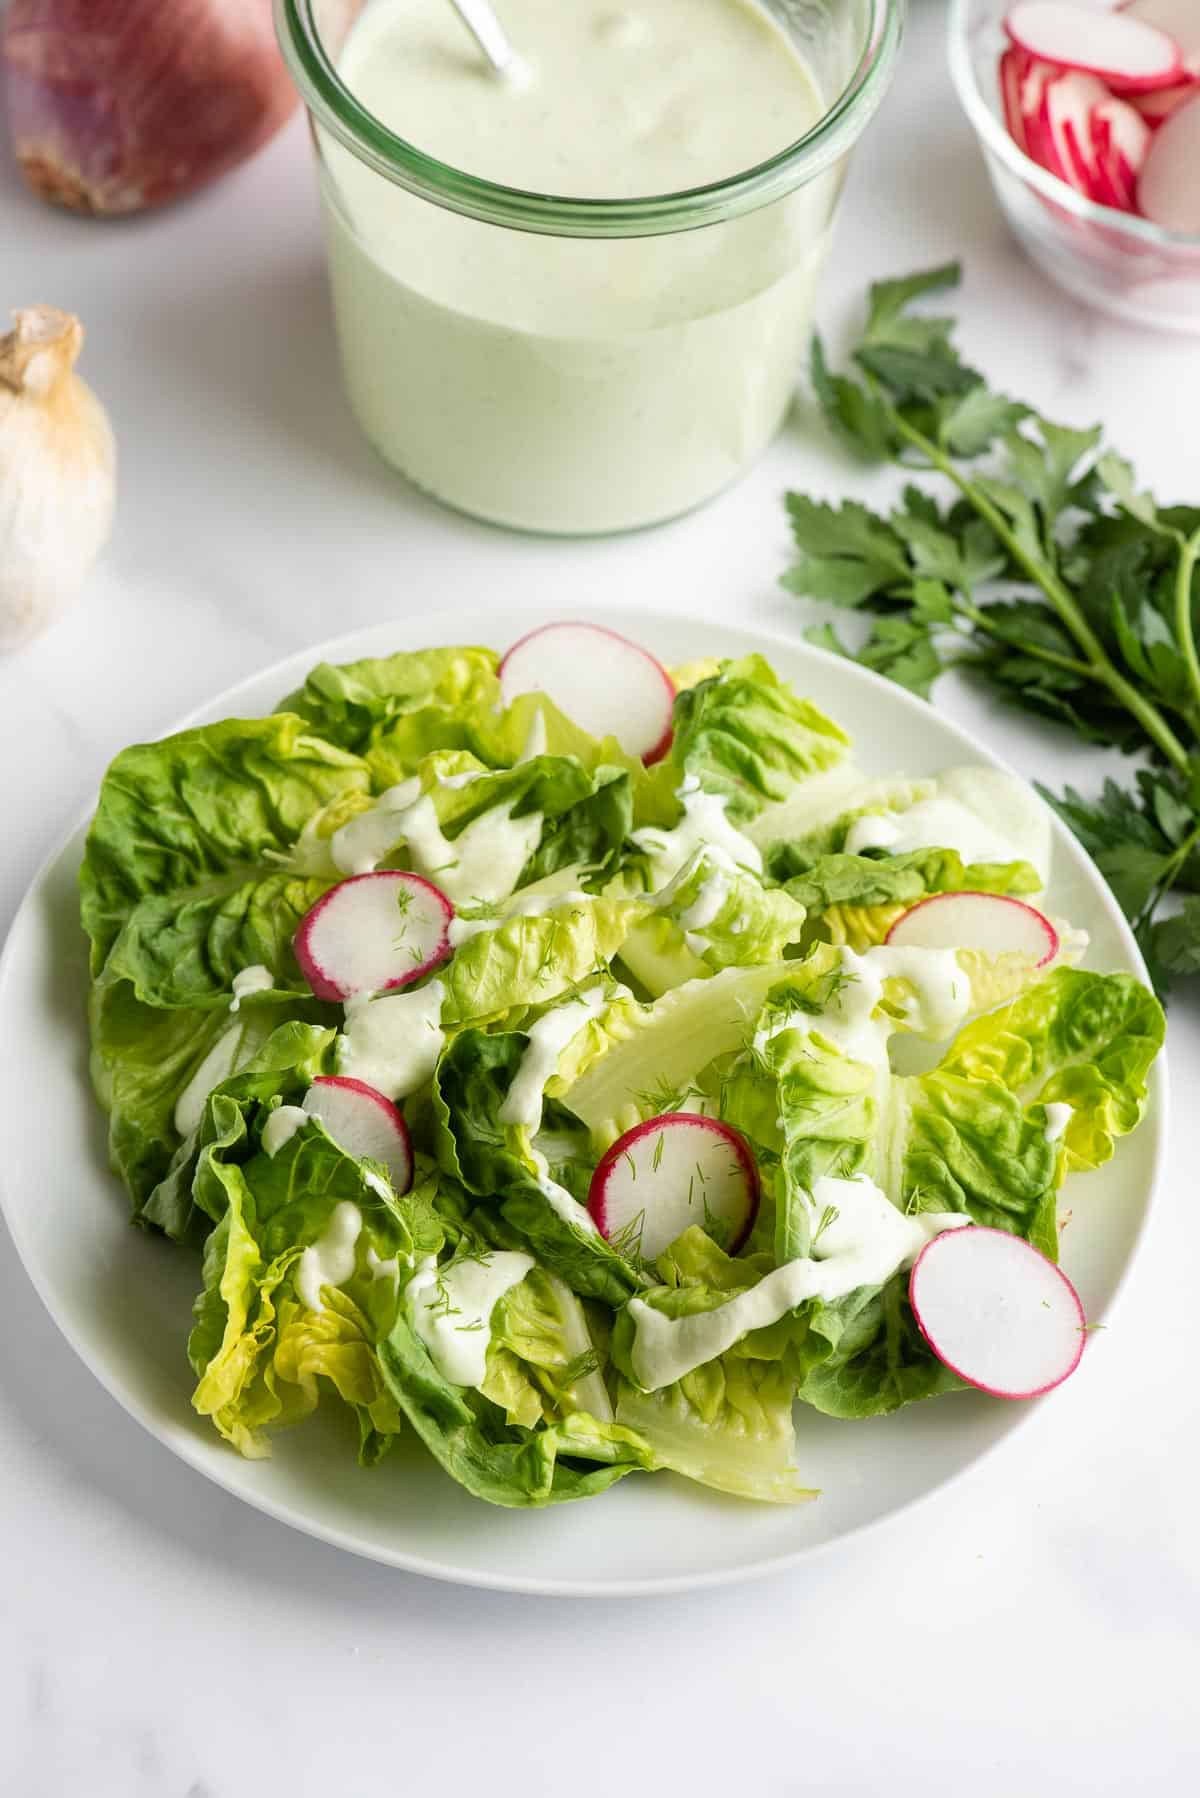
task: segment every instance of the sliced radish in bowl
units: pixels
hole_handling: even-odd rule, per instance
[[[662,758],[670,747],[675,689],[667,670],[648,652],[614,631],[588,624],[565,622],[538,627],[512,646],[501,661],[499,673],[502,698],[507,705],[524,693],[542,692],[572,721],[596,737],[614,737],[627,754],[651,763]]]
[[[1138,177],[1146,159],[1152,138],[1151,129],[1132,106],[1119,99],[1109,98],[1094,107],[1092,115],[1092,129],[1105,183],[1115,197],[1107,203],[1117,205],[1119,209],[1133,211],[1136,206]]]
[[[1057,167],[1070,185],[1093,200],[1100,199],[1102,176],[1099,151],[1093,135],[1093,116],[1102,104],[1111,101],[1109,90],[1097,77],[1073,71],[1058,74],[1046,86],[1044,96],[1046,125],[1054,150]]]
[[[340,1003],[359,992],[384,992],[407,986],[444,961],[450,953],[449,926],[455,914],[452,904],[436,885],[411,872],[386,870],[349,877],[325,893],[301,920],[293,941],[299,966],[316,998]]]
[[[394,1104],[373,1087],[350,1077],[333,1076],[316,1078],[305,1095],[301,1109],[320,1121],[338,1146],[357,1159],[369,1158],[387,1168],[396,1195],[406,1194],[412,1183],[413,1161],[410,1137],[403,1116]]]
[[[632,1258],[652,1260],[693,1223],[702,1226],[731,1255],[744,1244],[757,1214],[760,1191],[758,1171],[747,1142],[720,1120],[689,1113],[668,1113],[636,1125],[613,1143],[598,1165],[590,1183],[588,1209],[600,1233]]]
[[[1000,59],[999,75],[1002,104],[1006,126],[1010,134],[1021,149],[1027,152],[1028,147],[1021,103],[1023,57],[1015,46],[1010,46]]]
[[[940,949],[974,949],[991,956],[1013,953],[1024,955],[1040,968],[1055,959],[1061,946],[1058,931],[1044,914],[1026,902],[1011,897],[973,891],[933,895],[918,902],[894,922],[885,940],[889,946]]]
[[[1156,26],[1124,13],[1092,11],[1066,0],[1023,0],[1008,13],[1004,22],[1007,35],[1016,46],[1038,60],[1100,77],[1114,93],[1142,91],[1177,83],[1183,72],[1183,58],[1176,40]]]
[[[1138,181],[1137,200],[1143,216],[1164,229],[1187,234],[1200,234],[1200,94],[1173,113],[1153,134]]]
[[[1014,1399],[1035,1397],[1061,1384],[1078,1366],[1085,1342],[1086,1320],[1076,1289],[1058,1267],[1021,1238],[998,1229],[970,1226],[941,1233],[923,1249],[910,1274],[909,1297],[916,1322],[934,1355],[963,1380],[995,1396]]]
[[[1153,131],[1182,106],[1200,94],[1200,82],[1191,80],[1186,83],[1142,94],[1127,96],[1128,102]]]

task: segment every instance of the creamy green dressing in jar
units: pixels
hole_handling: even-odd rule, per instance
[[[515,79],[494,75],[447,0],[280,0],[281,39],[314,118],[336,314],[348,397],[367,435],[387,460],[445,503],[514,527],[571,534],[632,528],[679,513],[728,485],[768,443],[787,411],[810,326],[813,286],[824,259],[847,152],[881,99],[894,57],[901,0],[500,0],[498,11],[524,66]]]

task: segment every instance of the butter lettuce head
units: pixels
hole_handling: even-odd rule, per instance
[[[110,1159],[129,1189],[136,1217],[165,1171],[179,1139],[172,1121],[178,1097],[219,1039],[234,1027],[247,1039],[239,1054],[244,1061],[271,1028],[258,1014],[265,1006],[277,1021],[328,1017],[312,999],[293,956],[292,938],[297,922],[329,882],[303,873],[298,844],[317,818],[334,824],[344,811],[365,802],[370,776],[359,759],[313,736],[295,715],[212,725],[123,751],[105,777],[80,876],[82,921],[90,940],[93,984],[89,1000],[93,1082],[110,1118]],[[229,1015],[233,976],[255,963],[267,967],[274,985],[245,1003],[240,1022]]]
[[[261,1149],[261,1129],[279,1095],[269,1105],[245,1093],[222,1093],[209,1102],[210,1138],[201,1151],[195,1182],[197,1203],[218,1219],[205,1244],[202,1291],[197,1299],[188,1351],[198,1381],[192,1402],[241,1453],[256,1457],[269,1453],[268,1429],[299,1421],[316,1407],[323,1378],[358,1415],[362,1459],[375,1461],[399,1427],[399,1415],[378,1368],[376,1344],[393,1324],[402,1286],[417,1255],[436,1252],[446,1237],[424,1181],[401,1199],[393,1195],[384,1170],[346,1154],[314,1118],[271,1157]],[[353,1275],[337,1289],[324,1288],[325,1308],[312,1312],[295,1285],[301,1255],[327,1229],[337,1205],[354,1204],[363,1219]],[[378,1264],[396,1259],[394,1271],[380,1274]]]

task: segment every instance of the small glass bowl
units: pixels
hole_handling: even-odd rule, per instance
[[[1140,217],[1093,203],[1031,160],[1012,139],[1003,120],[998,74],[999,59],[1007,43],[1002,24],[1012,0],[952,0],[948,31],[950,72],[959,98],[979,140],[996,197],[1013,232],[1031,259],[1054,281],[1082,302],[1129,321],[1174,331],[1200,334],[1200,237],[1167,231]]]

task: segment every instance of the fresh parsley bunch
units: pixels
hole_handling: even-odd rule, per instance
[[[1043,793],[1095,859],[1130,920],[1160,991],[1176,976],[1200,973],[1200,666],[1195,637],[1200,507],[1163,507],[1137,490],[1131,465],[1101,445],[1101,430],[1068,430],[990,388],[981,374],[962,363],[952,340],[954,320],[913,313],[915,299],[958,285],[960,270],[953,264],[871,287],[865,328],[851,355],[855,375],[831,372],[819,337],[812,348],[812,383],[830,423],[868,460],[893,460],[937,481],[906,486],[899,505],[885,517],[849,500],[838,508],[792,492],[786,499],[800,558],[783,578],[791,592],[872,614],[871,631],[855,659],[926,698],[943,668],[963,665],[1008,701],[1058,721],[1091,742],[1142,755],[1142,763],[1126,786],[1108,779],[1096,798]],[[824,647],[851,655],[830,624],[807,633]]]

